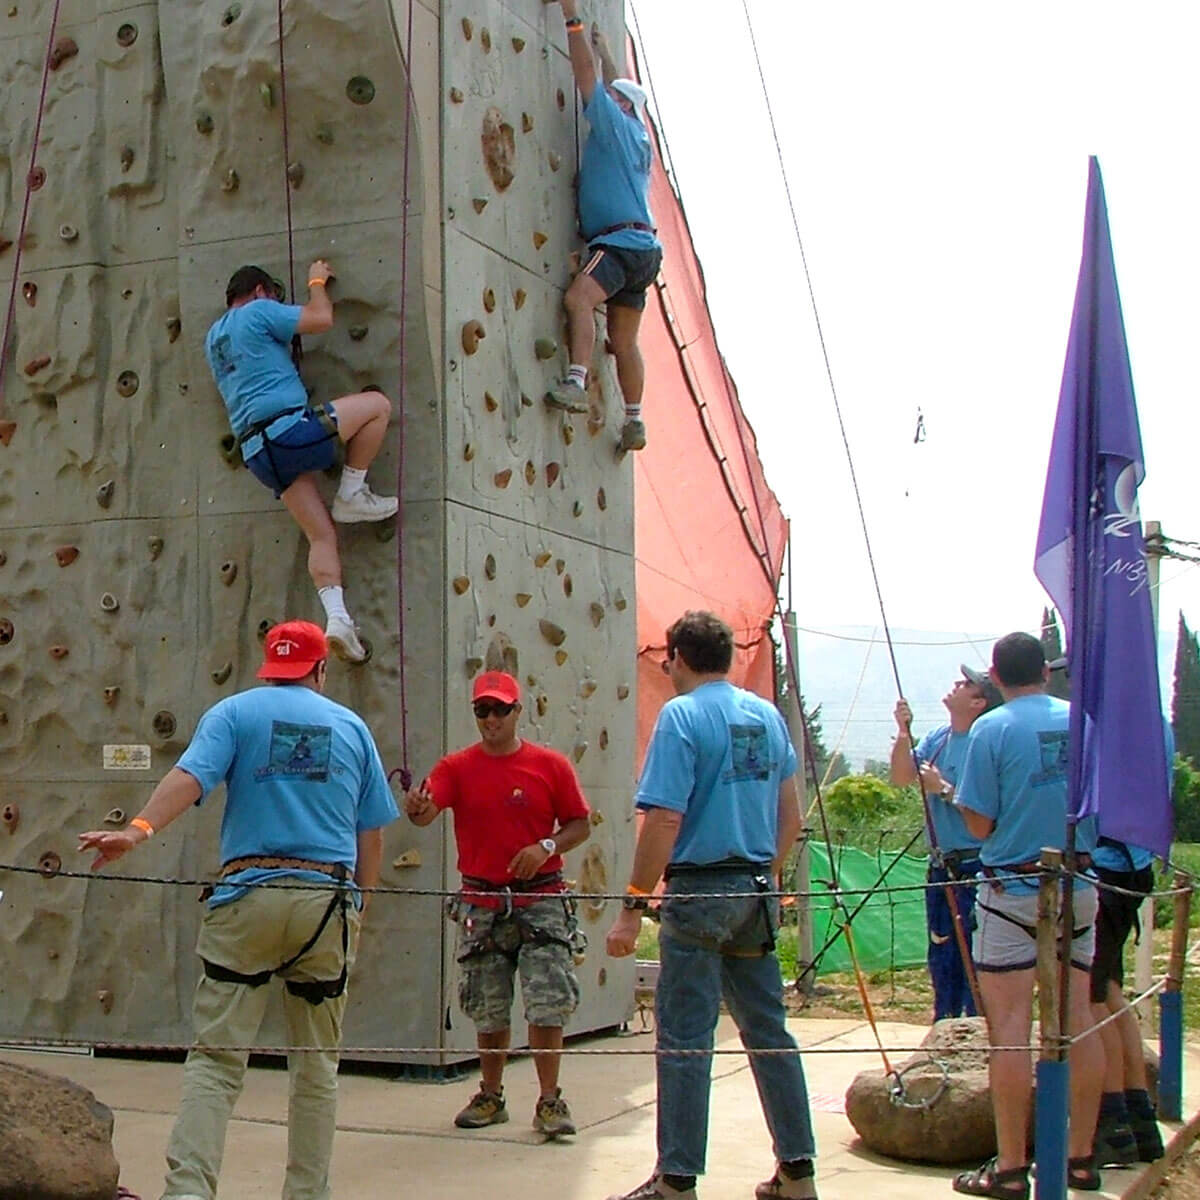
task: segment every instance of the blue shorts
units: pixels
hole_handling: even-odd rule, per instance
[[[589,246],[589,259],[581,273],[591,277],[603,290],[608,303],[643,311],[646,303],[646,291],[654,283],[661,265],[662,249],[634,250],[596,242]]]
[[[277,435],[263,435],[263,448],[246,461],[246,465],[258,480],[273,490],[277,498],[303,474],[324,470],[333,465],[336,457],[337,427],[336,412],[330,404],[319,410],[311,410],[299,420]]]

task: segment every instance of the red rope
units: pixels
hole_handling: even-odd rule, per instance
[[[43,68],[40,93],[18,234],[15,243],[15,254],[3,335],[0,339],[0,412],[4,412],[5,383],[10,337],[14,317],[18,279],[26,233],[43,118],[48,88],[48,78],[59,16],[61,0],[55,0]]]

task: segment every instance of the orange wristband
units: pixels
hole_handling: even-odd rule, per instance
[[[311,288],[315,286],[326,286],[328,280],[320,279],[310,279],[307,285]]]
[[[640,889],[631,883],[627,886],[626,893],[633,896],[642,897],[648,897],[653,893]]]
[[[156,832],[153,826],[147,821],[139,817],[134,817],[129,823],[131,827],[139,829],[146,834],[147,839],[152,838]]]

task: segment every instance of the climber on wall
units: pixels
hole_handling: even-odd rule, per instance
[[[647,292],[658,274],[662,253],[647,200],[653,151],[644,121],[646,94],[637,82],[619,77],[603,35],[593,26],[590,47],[575,0],[560,0],[565,20],[570,59],[589,128],[578,173],[578,208],[581,231],[588,243],[588,259],[565,293],[570,363],[567,376],[544,397],[549,407],[574,412],[587,412],[586,381],[595,343],[594,309],[607,301],[607,332],[624,401],[624,419],[620,439],[621,451],[642,450],[647,440],[641,409],[645,367],[636,341]],[[600,58],[604,86],[599,86],[592,45]]]
[[[347,395],[310,409],[308,395],[288,350],[295,335],[327,332],[333,325],[333,306],[326,289],[333,272],[325,260],[317,260],[309,267],[309,301],[303,306],[283,304],[283,286],[258,266],[242,266],[231,276],[226,291],[227,311],[209,328],[205,352],[246,464],[257,479],[281,498],[309,541],[308,568],[327,616],[326,635],[330,648],[345,661],[362,662],[368,657],[344,601],[341,563],[334,524],[384,520],[398,512],[398,498],[375,495],[365,482],[366,471],[382,446],[391,412],[390,400],[377,390]],[[336,438],[346,443],[345,464],[331,511],[327,508],[317,486],[317,473],[334,464]]]

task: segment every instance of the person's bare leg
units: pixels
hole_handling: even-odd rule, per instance
[[[365,470],[378,454],[386,435],[391,413],[391,401],[381,392],[363,392],[340,397],[330,403],[336,414],[339,438],[346,445],[346,465],[356,470]]]
[[[552,1097],[556,1095],[561,1060],[559,1054],[535,1054],[535,1066],[542,1097]],[[552,1027],[538,1026],[530,1024],[528,1028],[529,1044],[533,1050],[563,1050],[563,1031],[561,1027]]]
[[[1027,1164],[1027,1134],[1030,1116],[1032,1080],[1031,1056],[1027,1049],[1004,1051],[992,1051],[989,1060],[989,1081],[994,1110],[998,1149],[997,1166],[999,1170],[1009,1170]],[[1032,1021],[1032,1005],[1035,971],[1028,969],[1009,972],[979,972],[979,978],[991,1045],[1026,1046],[1030,1040]],[[1095,1113],[1088,1133],[1089,1141],[1095,1121]],[[1085,980],[1083,996],[1087,996]]]
[[[592,277],[581,273],[570,284],[564,297],[564,305],[568,319],[568,347],[570,363],[590,368],[595,344],[594,310],[605,301],[604,290]]]
[[[1121,1063],[1122,1073],[1121,1081],[1114,1090],[1146,1090],[1148,1085],[1141,1032],[1136,1018],[1132,1010],[1121,1011],[1124,1007],[1124,997],[1119,986],[1111,979],[1108,986],[1107,1009],[1111,1013],[1122,1012],[1109,1028],[1115,1028],[1120,1044],[1120,1055],[1115,1055]],[[1109,1074],[1106,1069],[1106,1092]]]
[[[607,315],[608,339],[614,353],[618,378],[626,411],[629,416],[640,418],[645,375],[644,363],[638,344],[638,333],[642,316],[642,310],[609,303]]]
[[[484,1091],[498,1095],[501,1090],[503,1072],[507,1057],[506,1052],[510,1044],[511,1030],[507,1028],[500,1031],[486,1033],[481,1031],[477,1033],[477,1045],[480,1050],[481,1084]]]
[[[1093,1136],[1096,1129],[1105,1071],[1103,1044],[1097,1036],[1092,1035],[1072,1044],[1069,1055],[1070,1091],[1069,1156],[1073,1158],[1088,1156],[1092,1151]],[[1070,987],[1070,1033],[1076,1037],[1092,1025],[1092,1008],[1089,995],[1089,971],[1072,968]]]
[[[1122,1054],[1122,1041],[1117,1022],[1112,1022],[1100,1029],[1097,1034],[1103,1047],[1105,1062],[1103,1089],[1105,1093],[1123,1092],[1125,1087]],[[1109,1005],[1092,1002],[1090,1006],[1092,1023],[1096,1024],[1111,1015]]]
[[[317,487],[317,473],[310,472],[300,476],[282,493],[281,499],[309,542],[308,569],[317,590],[330,586],[341,587],[342,573],[335,526]]]

